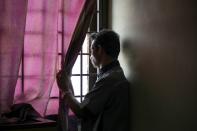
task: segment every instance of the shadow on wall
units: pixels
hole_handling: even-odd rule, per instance
[[[130,40],[129,39],[125,39],[122,43],[122,49],[126,64],[129,66],[129,74],[128,78],[131,84],[130,94],[131,98],[130,104],[131,106],[131,115],[130,119],[131,123],[131,127],[132,131],[133,131],[133,129],[137,131],[138,129],[134,129],[136,125],[136,124],[141,123],[143,126],[142,122],[144,121],[143,115],[145,114],[144,110],[145,98],[147,93],[146,92],[146,86],[143,81],[141,77],[140,79],[139,73],[140,75],[139,64],[140,57],[137,55],[137,48],[134,43]],[[143,130],[144,129],[139,129],[141,130]]]
[[[168,45],[162,50],[156,48],[140,47],[130,40],[126,38],[123,42],[122,48],[126,61],[130,68],[130,72],[129,79],[132,84],[131,97],[132,95],[132,110],[131,117],[132,123],[131,123],[133,131],[145,131],[146,129],[149,131],[186,131],[184,130],[192,131],[196,130],[197,118],[197,99],[196,95],[197,79],[196,75],[197,71],[197,63],[196,58],[197,54],[195,50],[195,43],[189,43],[186,45],[180,44],[182,43],[177,43],[176,48],[172,48],[172,46]]]

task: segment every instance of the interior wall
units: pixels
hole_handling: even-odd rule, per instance
[[[111,28],[118,32],[120,35],[122,46],[122,52],[119,58],[124,70],[130,81],[134,83],[132,93],[132,112],[131,116],[132,120],[132,129],[136,131],[190,131],[197,130],[197,83],[197,34],[197,30],[196,26],[197,20],[197,8],[195,0],[115,0],[111,0],[109,5],[111,14],[109,18]]]

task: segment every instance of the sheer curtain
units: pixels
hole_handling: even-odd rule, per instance
[[[58,94],[57,86],[55,86],[55,78],[57,71],[58,51],[59,47],[58,46],[58,25],[61,25],[62,33],[61,41],[63,50],[64,65],[62,68],[69,72],[70,72],[80,50],[93,14],[93,11],[96,6],[96,0],[19,0],[0,0],[0,77],[0,114],[9,111],[10,107],[13,103],[29,103],[43,116],[46,114],[47,108],[51,108],[51,113],[57,113],[58,105],[57,101],[55,102],[49,99],[51,94]],[[59,12],[62,12],[62,21],[58,20],[59,16]],[[65,110],[65,106],[64,105],[59,108]],[[64,114],[64,119],[68,114]],[[61,122],[66,125],[64,120]]]
[[[13,103],[15,88],[18,76],[18,72],[20,63],[22,48],[23,48],[24,36],[25,23],[27,6],[27,0],[0,0],[0,52],[0,114],[10,111],[10,107]]]

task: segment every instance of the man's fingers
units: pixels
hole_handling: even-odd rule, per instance
[[[70,85],[71,83],[71,81],[69,77],[66,73],[61,70],[57,73],[56,77],[58,86],[61,88],[64,88]]]
[[[59,80],[66,80],[67,78],[68,77],[64,74],[63,73],[61,70],[57,73],[56,78]]]
[[[56,77],[59,78],[63,78],[67,80],[69,79],[68,75],[61,70],[57,73]]]

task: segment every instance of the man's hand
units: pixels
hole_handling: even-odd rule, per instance
[[[61,70],[57,73],[56,79],[57,77],[57,84],[60,90],[64,92],[70,92],[69,86],[72,85],[69,77],[66,73]]]
[[[64,99],[65,101],[75,114],[78,114],[80,117],[81,113],[80,104],[75,98],[73,94],[73,91],[71,90],[72,88],[72,84],[70,78],[67,74],[68,73],[66,73],[61,70],[57,73],[57,83],[60,90],[62,91],[61,94],[60,98]]]

